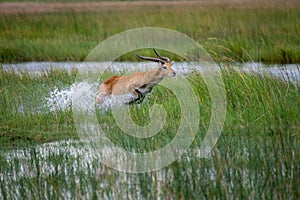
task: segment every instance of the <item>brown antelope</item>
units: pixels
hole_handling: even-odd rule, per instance
[[[153,61],[159,63],[158,66],[146,72],[137,72],[133,74],[125,76],[113,76],[103,82],[100,86],[98,94],[96,101],[96,104],[102,103],[105,98],[113,95],[118,96],[116,95],[132,94],[133,98],[128,102],[124,102],[127,104],[137,103],[141,103],[147,94],[147,93],[151,92],[152,88],[158,84],[162,79],[168,76],[175,76],[176,72],[172,68],[174,61],[171,61],[169,58],[160,56],[157,51],[153,49],[158,58],[147,57],[139,55],[136,51],[136,56],[141,59],[146,60]]]

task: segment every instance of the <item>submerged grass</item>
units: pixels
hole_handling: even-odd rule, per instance
[[[284,2],[269,7],[267,2],[261,6],[237,4],[230,2],[228,3],[214,3],[201,4],[194,6],[188,5],[172,6],[153,6],[149,5],[141,7],[119,7],[107,10],[79,12],[68,10],[66,12],[2,15],[0,19],[0,62],[10,62],[52,60],[52,61],[83,60],[97,44],[114,34],[130,29],[150,26],[167,28],[179,31],[188,35],[201,44],[216,61],[243,61],[252,60],[273,63],[296,63],[300,61],[299,31],[300,23],[299,5],[288,6]],[[125,60],[135,58],[131,54],[120,59]],[[261,4],[263,1],[255,3]],[[293,1],[288,4],[293,5]]]
[[[65,198],[69,199],[78,198],[116,199],[120,198],[125,199],[129,198],[144,199],[170,198],[175,199],[205,199],[209,198],[222,199],[233,199],[237,198],[258,199],[264,198],[279,199],[297,199],[299,195],[298,191],[299,179],[299,140],[289,139],[289,145],[282,146],[280,140],[263,136],[252,139],[245,137],[222,137],[209,158],[196,158],[192,155],[187,153],[179,160],[165,168],[157,171],[140,174],[130,174],[121,172],[108,168],[100,163],[100,158],[94,155],[92,159],[87,158],[86,147],[71,143],[40,147],[17,151],[10,154],[0,153],[1,169],[0,196],[6,199],[33,198]]]

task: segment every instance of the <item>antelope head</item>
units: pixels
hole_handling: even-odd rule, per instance
[[[146,60],[147,60],[159,63],[158,70],[156,75],[157,75],[162,78],[169,76],[175,76],[176,74],[176,73],[172,68],[172,64],[173,66],[174,61],[172,61],[167,57],[160,56],[156,50],[154,49],[153,49],[155,54],[156,54],[158,58],[147,57],[139,55],[137,51],[136,54],[136,56],[141,59]]]

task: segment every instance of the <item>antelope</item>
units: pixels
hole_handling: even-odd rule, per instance
[[[176,72],[172,68],[174,61],[172,61],[167,57],[160,56],[157,51],[153,48],[155,55],[156,53],[157,58],[141,56],[137,51],[136,54],[137,57],[143,60],[151,61],[155,62],[159,64],[158,66],[146,72],[137,72],[133,74],[125,76],[113,76],[109,78],[102,83],[99,88],[98,95],[96,99],[96,105],[102,103],[104,99],[112,95],[118,96],[116,95],[132,94],[132,97],[129,102],[125,102],[125,104],[131,104],[135,103],[139,104],[142,103],[146,95],[151,92],[153,87],[157,85],[161,80],[168,76],[175,76]]]

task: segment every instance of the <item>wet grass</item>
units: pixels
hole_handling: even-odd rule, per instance
[[[7,72],[1,68],[0,75],[0,103],[1,108],[0,123],[0,143],[1,147],[0,162],[0,197],[4,199],[35,198],[73,198],[82,196],[88,198],[143,198],[147,199],[160,198],[182,198],[186,199],[213,198],[223,199],[234,198],[242,199],[246,198],[255,199],[266,198],[299,199],[300,171],[300,129],[299,125],[300,117],[300,91],[296,86],[273,77],[238,72],[233,69],[229,68],[222,71],[223,79],[225,84],[227,100],[227,114],[223,132],[211,154],[206,158],[199,158],[189,151],[182,158],[165,168],[155,172],[139,174],[128,174],[113,170],[100,163],[100,158],[92,155],[83,144],[77,142],[78,137],[74,125],[72,113],[70,110],[51,112],[49,108],[45,107],[45,99],[54,88],[64,89],[71,85],[75,79],[76,71],[69,74],[64,71],[50,71],[39,76],[33,76],[28,73]],[[149,107],[155,103],[162,103],[169,116],[163,130],[151,140],[145,139],[137,139],[123,134],[115,124],[110,111],[104,115],[98,114],[99,123],[107,123],[108,137],[117,145],[127,150],[141,152],[146,152],[161,148],[172,139],[180,121],[180,108],[177,101],[171,91],[161,86],[154,88],[151,97],[139,106],[130,107],[131,115],[135,122],[143,125],[149,122]],[[198,148],[209,124],[211,105],[210,98],[203,79],[199,73],[189,75],[188,79],[194,89],[198,99],[201,116],[199,131],[191,147]],[[62,141],[59,143],[47,143],[52,141]]]
[[[15,71],[8,72],[2,68],[0,69],[1,89],[1,114],[0,118],[1,124],[0,130],[1,134],[1,146],[22,145],[24,143],[29,143],[50,142],[59,139],[65,139],[69,136],[74,138],[74,128],[72,128],[72,118],[71,111],[63,112],[52,112],[47,108],[45,98],[47,98],[52,90],[56,88],[60,89],[69,85],[74,81],[75,74],[69,76],[67,72],[50,71],[39,76],[34,76],[31,74],[26,72],[21,74]]]
[[[5,199],[33,198],[66,198],[71,199],[80,197],[84,198],[111,199],[125,198],[148,199],[166,198],[181,199],[197,199],[202,198],[231,199],[236,198],[259,199],[263,198],[280,199],[297,199],[299,195],[299,142],[293,138],[287,138],[285,146],[279,139],[262,136],[254,138],[242,137],[222,137],[209,158],[196,158],[190,154],[183,155],[181,159],[167,167],[158,171],[140,174],[129,174],[116,171],[109,168],[100,163],[100,158],[95,156],[91,159],[87,158],[88,152],[85,151],[86,147],[82,147],[78,144],[61,144],[16,151],[8,154],[0,153],[1,169],[0,195]],[[71,145],[77,147],[69,150]]]
[[[167,28],[179,31],[188,35],[200,43],[216,61],[226,62],[255,60],[270,63],[298,63],[300,59],[299,33],[300,21],[299,6],[295,2],[295,6],[287,6],[283,3],[270,6],[267,2],[261,6],[237,4],[232,3],[226,4],[207,4],[196,6],[154,6],[134,7],[118,8],[110,10],[102,10],[98,12],[79,12],[71,11],[52,13],[2,15],[0,19],[0,62],[41,61],[49,61],[84,60],[90,51],[99,43],[114,34],[130,29],[150,26]],[[133,55],[129,55],[120,59],[125,60],[135,59]]]

